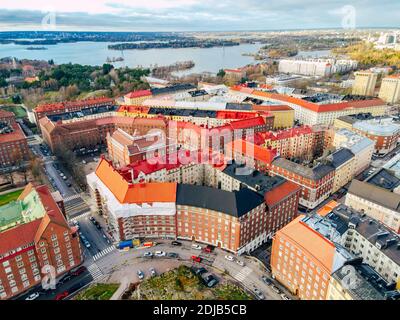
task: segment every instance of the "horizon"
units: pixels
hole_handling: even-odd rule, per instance
[[[77,0],[70,0],[67,4],[60,0],[54,0],[50,6],[46,0],[36,1],[34,10],[29,0],[2,0],[0,7],[0,28],[7,31],[33,31],[46,30],[79,32],[77,31],[110,32],[176,32],[248,32],[334,29],[363,29],[367,28],[378,29],[399,28],[398,15],[400,8],[400,2],[393,0],[384,0],[378,3],[372,0],[326,0],[316,5],[310,0],[273,0],[266,2],[261,2],[254,0],[226,0],[216,3],[211,0],[156,0],[149,3],[141,3],[137,0],[99,0],[82,3]]]

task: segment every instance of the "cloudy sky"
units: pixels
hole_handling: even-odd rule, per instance
[[[339,28],[354,22],[356,27],[400,27],[400,0],[394,0],[244,0],[0,0],[0,31],[13,30],[39,30],[45,28],[51,22],[55,22],[55,30],[89,30],[130,31],[210,31],[249,30],[301,29],[312,28]]]

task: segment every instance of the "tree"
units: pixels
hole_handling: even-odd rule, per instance
[[[109,74],[109,73],[114,67],[113,65],[109,64],[103,64],[102,68],[103,70],[103,74],[105,75]]]
[[[220,69],[217,74],[218,77],[223,78],[226,74],[226,72],[222,69]]]

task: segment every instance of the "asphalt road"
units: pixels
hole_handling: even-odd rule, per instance
[[[83,235],[89,242],[91,246],[90,248],[86,248],[86,251],[90,254],[90,258],[110,246],[112,244],[107,242],[106,238],[102,237],[105,236],[103,229],[99,230],[95,226],[89,219],[89,217],[84,217],[77,220],[79,222],[80,230],[79,230]],[[81,247],[84,247],[83,243]]]

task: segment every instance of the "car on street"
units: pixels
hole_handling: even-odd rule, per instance
[[[192,247],[193,248],[191,249],[200,250],[203,248],[199,245],[197,244],[192,244],[191,248]]]
[[[76,276],[77,276],[85,272],[88,269],[84,266],[80,266],[80,267],[71,273],[71,275]]]
[[[272,284],[271,289],[278,294],[279,294],[283,293],[281,291],[277,286],[273,285]]]
[[[254,288],[254,292],[258,299],[260,300],[264,300],[265,298],[263,294],[258,288]]]
[[[144,279],[144,275],[143,271],[139,270],[138,269],[137,273],[139,280],[143,280]]]
[[[172,258],[178,258],[179,256],[179,254],[173,252],[169,252],[168,254],[167,252],[167,257]]]
[[[191,259],[192,261],[200,263],[202,260],[202,258],[197,256],[191,256]]]
[[[261,278],[264,283],[268,285],[271,285],[272,283],[272,282],[268,277],[264,276],[261,277]]]
[[[153,254],[157,257],[165,257],[166,255],[167,254],[163,251],[157,251]]]
[[[61,284],[65,283],[71,279],[72,278],[71,275],[68,274],[62,278],[59,282],[59,284]]]
[[[177,241],[173,241],[172,240],[171,245],[176,246],[181,246],[182,244],[182,243]]]
[[[285,294],[282,294],[280,295],[283,300],[293,300]]]
[[[225,255],[225,259],[229,261],[234,261],[234,258],[233,257],[229,255]]]
[[[143,255],[143,257],[148,258],[152,258],[153,257],[153,253],[151,252],[145,252]]]
[[[245,265],[245,263],[244,262],[240,260],[236,260],[236,262],[239,266],[244,267]]]
[[[157,274],[154,268],[152,266],[149,270],[152,277],[156,276]]]
[[[66,298],[69,294],[69,292],[67,291],[65,291],[56,295],[55,300],[62,300]]]
[[[215,247],[210,245],[208,245],[202,250],[207,253],[212,253],[214,251]]]
[[[39,293],[38,292],[34,292],[36,293],[33,293],[26,298],[25,300],[34,300],[38,298],[39,297]]]

